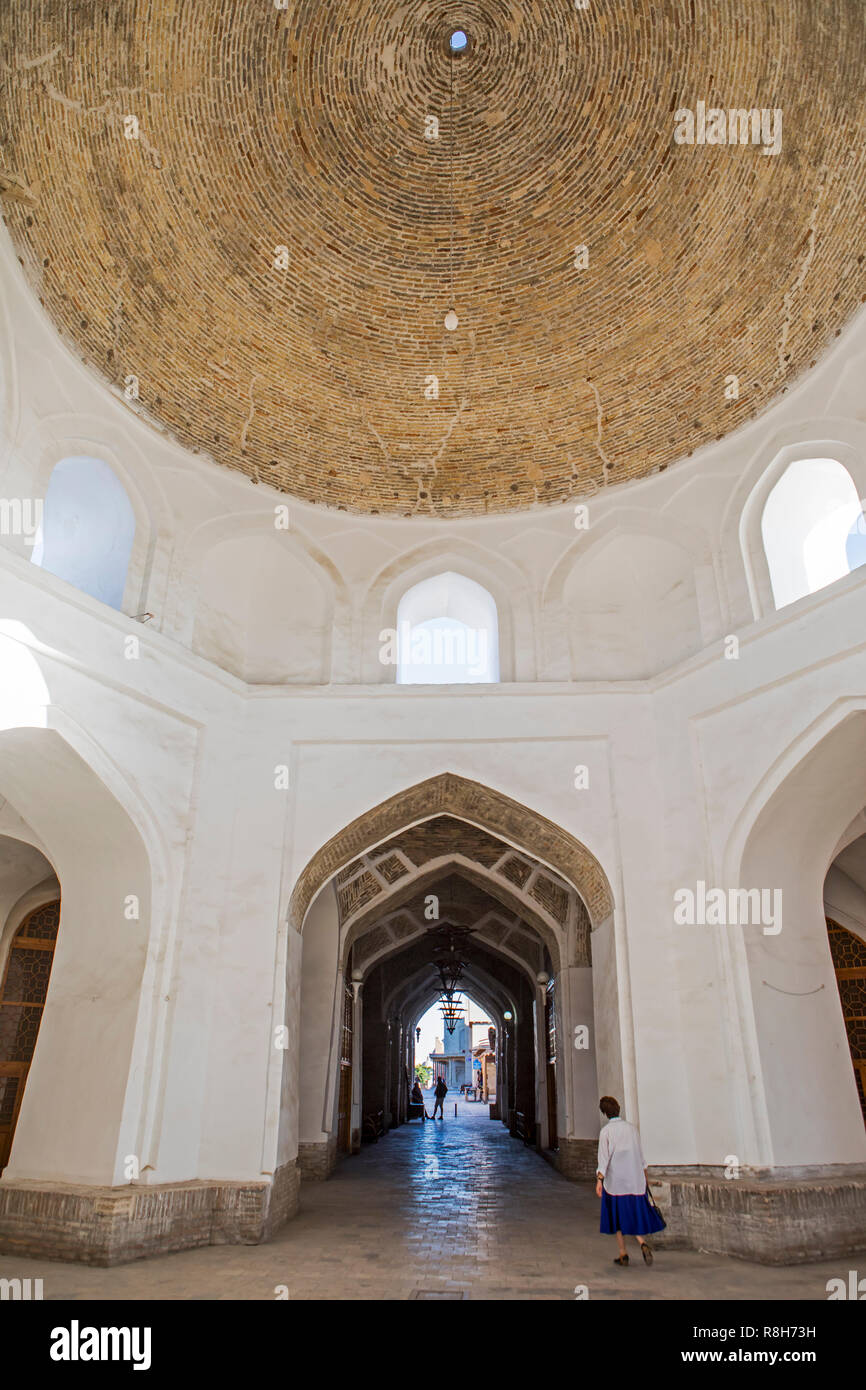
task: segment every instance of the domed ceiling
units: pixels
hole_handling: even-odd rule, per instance
[[[464,515],[550,504],[657,471],[758,413],[819,356],[864,296],[866,13],[862,0],[589,0],[585,10],[570,0],[412,0],[4,0],[0,25],[4,74],[0,135],[0,184],[6,221],[25,272],[66,341],[139,409],[184,444],[298,497],[365,513]],[[467,51],[452,58],[448,35],[458,25],[470,36]],[[756,110],[741,130],[726,112]],[[452,306],[460,322],[452,333],[443,324]]]

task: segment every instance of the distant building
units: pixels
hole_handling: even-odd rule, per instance
[[[489,1096],[495,1096],[495,1042],[492,1046],[488,1036],[489,1026],[486,1021],[481,1026],[475,1025],[475,1033],[477,1041],[473,1044],[473,1027],[465,1020],[456,1025],[453,1033],[446,1032],[444,1041],[436,1037],[434,1048],[428,1059],[433,1069],[433,1083],[443,1075],[450,1089],[459,1089],[460,1085],[475,1086],[480,1073],[485,1101]]]
[[[466,1022],[458,1022],[452,1034],[446,1030],[444,1041],[436,1037],[434,1050],[429,1057],[433,1070],[434,1085],[443,1075],[449,1089],[457,1089],[469,1080],[471,1073],[472,1044],[471,1029]]]
[[[481,1099],[486,1102],[496,1100],[496,1083],[495,1042],[492,1046],[488,1040],[472,1048],[472,1080],[475,1085],[475,1079],[480,1078],[482,1092]]]

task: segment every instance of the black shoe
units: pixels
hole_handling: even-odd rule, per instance
[[[644,1261],[648,1266],[653,1264],[653,1251],[645,1241],[641,1245],[641,1249]]]
[[[618,1257],[614,1260],[614,1264],[621,1266],[627,1266],[629,1263],[629,1257],[626,1253],[626,1255]]]

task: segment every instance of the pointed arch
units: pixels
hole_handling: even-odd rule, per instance
[[[225,514],[206,519],[198,526],[175,559],[170,583],[175,602],[166,628],[180,641],[196,650],[196,635],[206,595],[208,568],[219,556],[234,552],[234,571],[242,577],[258,574],[263,543],[278,565],[281,558],[289,576],[293,567],[320,593],[324,612],[318,627],[322,637],[318,673],[308,683],[327,683],[328,679],[345,680],[348,676],[347,635],[351,605],[345,581],[331,558],[293,524],[289,530],[276,530],[274,509],[267,511],[259,508],[243,515]],[[275,622],[274,641],[285,640],[289,624]],[[225,609],[218,603],[216,613],[225,619]],[[261,683],[264,672],[253,677]],[[278,671],[273,679],[282,679]]]
[[[499,623],[497,606],[488,589],[462,574],[447,570],[413,584],[401,597],[397,612],[398,683],[493,683],[499,680]]]
[[[384,1002],[383,1011],[387,1014],[400,1012],[420,1018],[441,998],[441,991],[435,984],[431,985],[424,971],[420,970],[402,986],[396,986]],[[467,984],[461,986],[460,992],[471,997],[487,1011],[495,1022],[499,1023],[504,1009],[514,1006],[511,997],[503,987],[490,979],[483,981],[469,969],[465,977]]]
[[[775,607],[780,609],[833,583],[864,563],[864,538],[866,531],[861,501],[850,472],[838,459],[829,456],[795,460],[789,464],[770,490],[761,513],[761,532],[765,558],[769,569]]]
[[[164,883],[159,882],[158,848],[147,834],[148,813],[133,792],[124,797],[122,773],[111,779],[104,773],[108,758],[88,757],[87,739],[75,737],[75,725],[49,706],[49,727],[11,727],[0,730],[0,790],[44,844],[57,875],[64,907],[64,929],[59,936],[49,992],[6,1180],[41,1179],[112,1185],[122,1179],[124,1154],[145,1152],[143,1101],[154,1076],[151,1018],[156,1005],[158,936],[163,936]]]
[[[502,681],[535,679],[536,671],[532,608],[529,597],[530,585],[526,574],[514,561],[468,540],[451,537],[446,540],[432,539],[389,561],[378,573],[370,585],[364,601],[362,680],[368,684],[395,679],[395,667],[381,665],[377,657],[380,648],[379,633],[384,629],[396,629],[398,605],[403,594],[420,582],[447,571],[453,571],[479,584],[492,595],[498,612],[500,677]]]
[[[319,849],[298,876],[289,906],[289,922],[300,932],[311,901],[328,879],[359,855],[409,825],[446,812],[492,832],[518,848],[522,846],[572,884],[586,905],[593,927],[600,925],[613,912],[613,894],[605,872],[591,851],[577,839],[539,813],[482,784],[449,772],[437,775],[394,795],[351,822]]]
[[[774,900],[770,925],[742,925],[730,934],[734,1007],[739,1016],[752,1124],[759,1143],[759,1162],[776,1165],[864,1162],[866,1147],[826,931],[823,888],[836,843],[866,802],[862,777],[866,753],[866,701],[860,698],[839,700],[788,744],[763,776],[732,826],[722,864],[724,887],[760,891]],[[792,1113],[788,1097],[796,1093],[800,1103]]]
[[[668,543],[680,550],[694,566],[711,563],[711,545],[706,530],[692,525],[686,528],[676,526],[672,518],[647,509],[631,506],[610,511],[585,531],[574,538],[562,554],[557,557],[544,581],[542,599],[544,605],[562,603],[567,585],[575,566],[590,553],[616,537],[647,536]]]
[[[739,883],[748,843],[762,819],[769,817],[774,799],[822,746],[829,747],[831,738],[848,720],[857,720],[857,727],[866,727],[866,701],[861,696],[840,699],[799,733],[777,757],[747,798],[729,832],[722,860],[722,881],[727,884]],[[855,797],[848,820],[837,823],[835,818],[828,827],[826,815],[819,814],[814,821],[815,830],[827,843],[828,865],[841,836],[862,808],[857,806]],[[844,816],[841,786],[839,790],[839,817]]]
[[[573,680],[644,679],[691,657],[718,628],[719,607],[708,540],[702,530],[693,526],[675,528],[670,518],[631,508],[606,514],[571,544],[552,569],[544,588],[546,660],[548,670]]]
[[[826,418],[806,421],[779,431],[753,455],[728,501],[721,523],[721,551],[727,570],[726,577],[734,612],[742,613],[742,620],[755,620],[776,612],[770,568],[764,548],[761,525],[765,505],[772,490],[791,464],[807,459],[829,457],[841,464],[850,475],[860,498],[866,497],[866,428],[862,422],[839,418]]]
[[[65,459],[84,457],[99,460],[108,467],[122,488],[134,514],[134,529],[121,606],[122,611],[136,613],[150,604],[161,610],[163,593],[153,591],[154,577],[161,569],[160,554],[168,554],[173,528],[170,505],[158,473],[125,425],[99,415],[63,412],[40,420],[20,443],[15,479],[10,477],[8,485],[20,487],[23,495],[46,499],[50,481],[58,464]]]

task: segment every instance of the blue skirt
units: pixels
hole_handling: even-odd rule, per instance
[[[649,1201],[646,1193],[639,1195],[612,1195],[602,1188],[600,1232],[614,1235],[618,1230],[624,1235],[649,1235],[665,1228],[666,1224]]]

